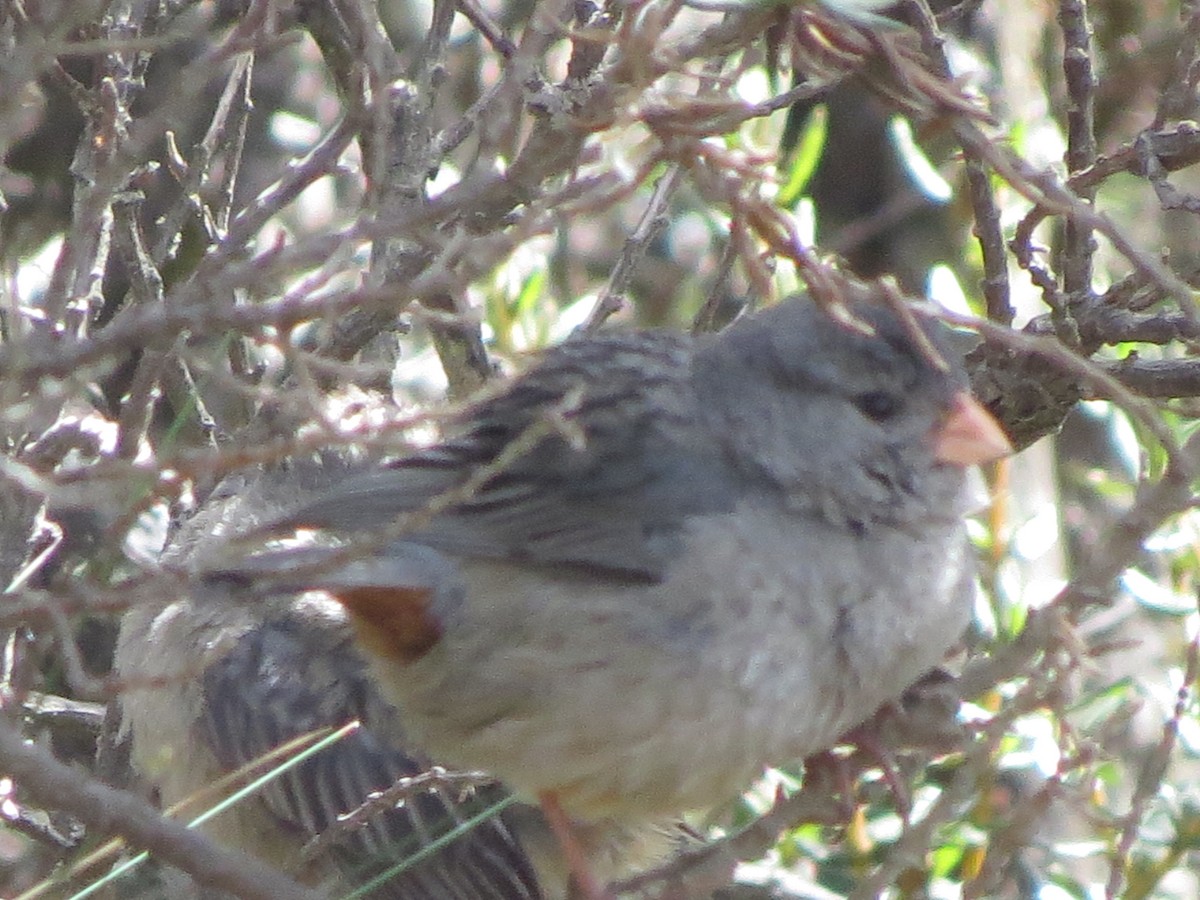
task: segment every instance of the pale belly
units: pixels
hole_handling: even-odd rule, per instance
[[[941,660],[970,619],[969,550],[959,530],[947,528],[939,540],[894,534],[885,541],[837,540],[759,518],[750,528],[729,516],[706,524],[693,545],[707,549],[681,560],[676,574],[660,585],[628,585],[495,563],[470,565],[467,601],[447,622],[443,639],[416,664],[387,665],[383,675],[416,735],[440,761],[492,772],[525,796],[554,790],[567,810],[580,818],[648,819],[718,805],[745,788],[768,765],[786,763],[826,748]]]

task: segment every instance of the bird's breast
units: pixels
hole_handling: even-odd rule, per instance
[[[748,784],[765,764],[782,764],[828,746],[939,661],[961,633],[969,617],[967,548],[958,527],[919,535],[893,533],[868,539],[826,529],[811,520],[775,511],[741,509],[690,524],[684,553],[663,582],[648,586],[508,563],[478,562],[466,566],[467,598],[433,647],[411,665],[391,665],[385,677],[412,726],[434,755],[449,762],[491,771],[525,794],[556,790],[566,807],[584,818],[660,816],[723,802]]]

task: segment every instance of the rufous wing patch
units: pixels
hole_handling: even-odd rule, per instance
[[[341,587],[329,592],[349,611],[366,650],[405,663],[416,662],[435,645],[442,635],[442,625],[431,609],[432,590],[420,587],[362,586],[358,587]]]

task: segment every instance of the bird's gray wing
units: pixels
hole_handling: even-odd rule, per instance
[[[312,730],[358,719],[363,727],[270,782],[260,798],[274,817],[302,843],[323,833],[343,815],[358,808],[371,793],[387,789],[399,779],[420,774],[430,768],[424,760],[405,751],[395,712],[381,700],[351,646],[348,631],[302,618],[282,616],[248,632],[204,673],[201,734],[223,766],[233,769],[256,760],[283,743]],[[510,825],[510,816],[502,812],[489,818],[368,895],[376,900],[487,900],[534,900],[541,896],[533,869]],[[332,846],[336,862],[354,884],[362,884],[505,797],[501,788],[482,788],[460,795],[444,787],[425,791],[397,806],[374,815],[365,828],[346,831]]]
[[[405,537],[457,555],[508,558],[585,567],[638,579],[659,580],[678,552],[682,528],[688,516],[729,510],[733,502],[732,468],[722,455],[721,443],[705,429],[690,377],[693,339],[664,333],[629,335],[616,333],[569,341],[548,351],[541,362],[501,393],[475,405],[461,419],[461,432],[434,446],[385,467],[351,477],[273,522],[272,526],[378,530],[413,514]]]

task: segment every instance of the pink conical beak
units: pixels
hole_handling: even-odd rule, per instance
[[[964,390],[955,395],[950,411],[934,432],[934,457],[941,462],[963,466],[977,465],[1001,458],[1013,452],[1011,444],[995,419],[982,405]]]

